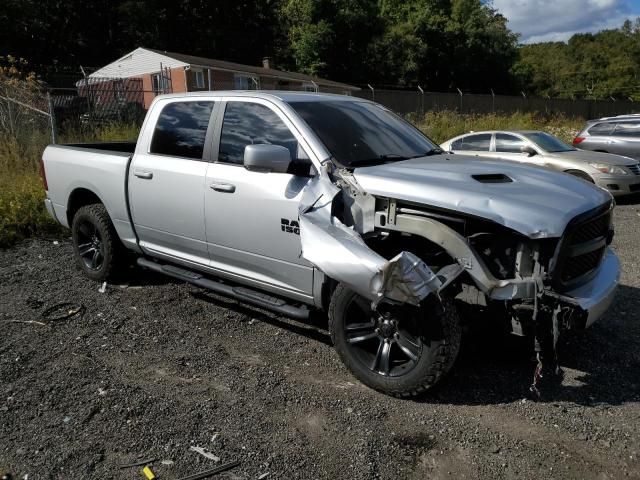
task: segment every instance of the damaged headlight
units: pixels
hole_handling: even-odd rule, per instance
[[[513,237],[508,237],[502,234],[494,233],[479,233],[469,237],[469,242],[482,259],[487,267],[496,278],[501,279],[505,279],[514,278],[518,239]]]

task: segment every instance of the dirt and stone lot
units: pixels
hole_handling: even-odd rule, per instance
[[[623,260],[624,272],[617,300],[607,315],[591,329],[574,337],[561,353],[566,376],[561,387],[546,392],[546,399],[536,403],[524,399],[534,366],[516,338],[506,342],[484,333],[481,320],[471,318],[459,361],[448,379],[427,397],[414,401],[392,399],[363,387],[341,366],[321,319],[306,325],[244,306],[163,277],[132,269],[128,286],[109,285],[104,293],[75,268],[68,238],[30,240],[0,254],[0,471],[9,470],[19,479],[143,478],[139,467],[120,470],[119,465],[146,458],[158,458],[152,467],[159,479],[174,479],[218,465],[189,448],[202,446],[220,458],[220,463],[238,459],[242,465],[217,478],[251,479],[490,478],[640,478],[640,205],[628,204],[617,207],[615,249]],[[45,325],[19,322],[43,322],[42,311],[61,302],[82,303],[85,313]]]

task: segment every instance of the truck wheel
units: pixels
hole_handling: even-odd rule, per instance
[[[86,275],[93,280],[102,282],[112,279],[116,273],[125,253],[104,205],[100,204],[91,204],[80,208],[76,213],[72,222],[72,236],[76,260],[80,267]]]
[[[384,393],[399,397],[407,397],[419,395],[435,385],[452,367],[460,350],[461,334],[460,321],[453,301],[445,297],[429,296],[421,307],[399,306],[380,312],[372,312],[369,301],[340,283],[333,294],[328,312],[330,333],[335,347],[343,362],[356,377],[365,384]]]

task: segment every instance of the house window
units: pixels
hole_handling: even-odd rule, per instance
[[[152,90],[157,94],[166,93],[170,91],[170,82],[167,76],[160,73],[156,73],[151,75],[152,83]]]
[[[250,76],[246,75],[240,75],[236,74],[234,78],[235,88],[237,90],[259,90],[259,80],[255,77]]]
[[[195,70],[196,87],[199,88],[205,88],[204,72],[201,70]]]

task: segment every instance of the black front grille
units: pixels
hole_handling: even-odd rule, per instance
[[[610,227],[611,218],[610,213],[608,214],[599,216],[589,221],[577,225],[570,233],[570,240],[573,245],[590,241],[603,236],[606,237]]]
[[[598,267],[603,255],[605,248],[603,247],[591,252],[590,252],[570,258],[572,259],[567,263],[562,271],[562,282],[569,282],[574,279],[578,278],[590,272],[594,269]]]
[[[633,164],[635,165],[628,166],[629,170],[634,174],[636,175],[640,175],[640,164]]]
[[[605,253],[607,244],[611,242],[612,234],[611,226],[612,212],[609,203],[595,210],[582,215],[573,220],[567,228],[561,241],[553,276],[556,287],[560,290],[567,290],[587,280],[598,268]]]

